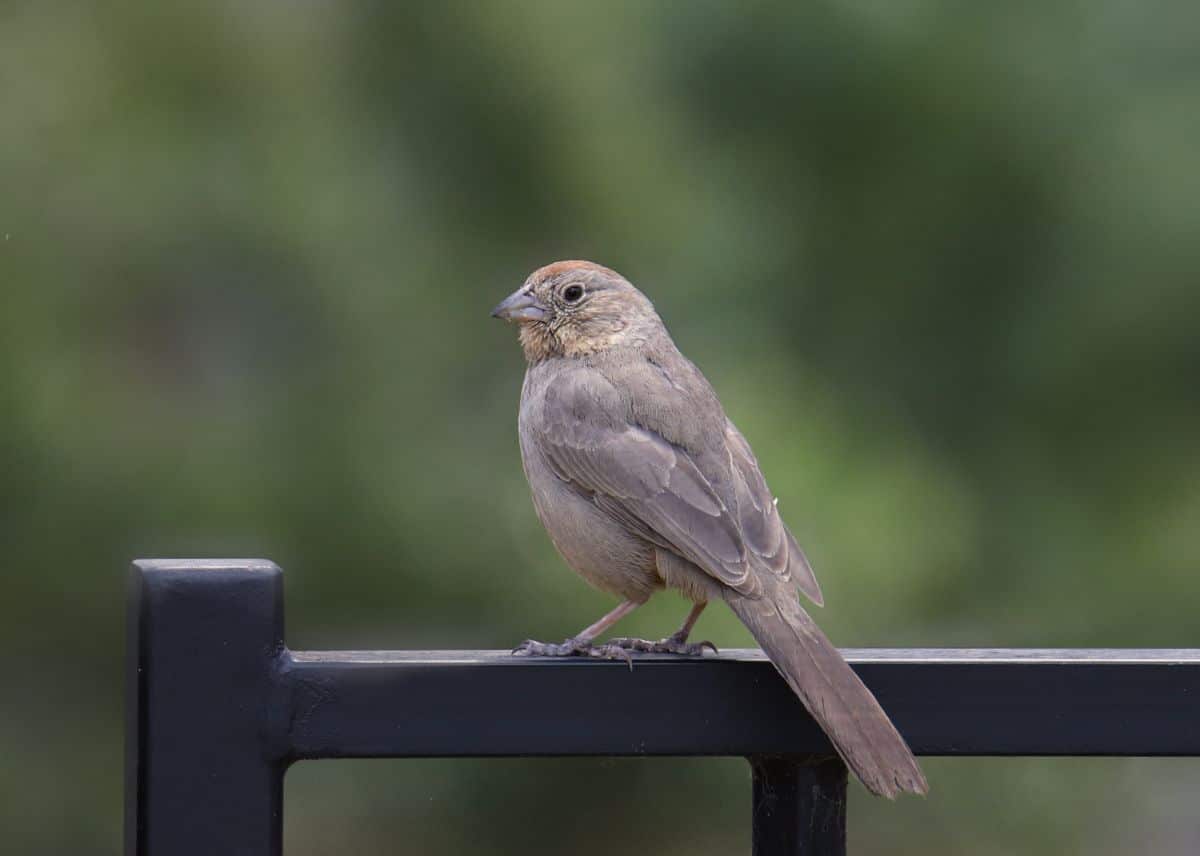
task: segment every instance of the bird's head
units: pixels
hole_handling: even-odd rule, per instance
[[[663,333],[662,324],[650,301],[621,275],[605,267],[586,261],[560,261],[535,270],[520,288],[497,306],[491,315],[519,324],[521,342],[530,363],[557,356],[579,357],[620,346],[635,346],[651,341]]]

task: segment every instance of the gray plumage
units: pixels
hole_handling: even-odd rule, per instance
[[[854,772],[871,792],[891,797],[902,791],[925,793],[927,786],[918,764],[874,698],[798,602],[797,589],[819,605],[823,598],[810,565],[781,518],[748,443],[726,416],[714,391],[699,370],[679,352],[648,299],[614,271],[586,262],[559,262],[536,271],[494,314],[518,322],[528,365],[521,398],[519,428],[522,457],[538,517],[568,564],[594,586],[636,605],[667,585],[699,604],[723,599],[742,620]]]

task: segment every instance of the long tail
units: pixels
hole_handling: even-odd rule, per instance
[[[789,584],[776,584],[759,598],[749,599],[729,590],[726,599],[732,609],[751,632],[776,667],[830,739],[845,763],[872,793],[892,798],[901,792],[925,794],[929,786],[914,756],[875,698],[800,605],[796,594]]]

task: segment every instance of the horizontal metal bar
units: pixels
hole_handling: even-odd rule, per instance
[[[924,648],[902,649],[876,648],[843,648],[839,651],[852,664],[881,663],[976,663],[985,664],[1008,663],[1092,663],[1115,664],[1137,663],[1193,665],[1200,664],[1200,648],[1164,649],[1075,648],[1067,649],[997,648]],[[369,664],[390,663],[418,664],[495,664],[520,666],[549,661],[544,659],[517,657],[504,650],[457,650],[423,651],[414,650],[396,651],[363,650],[291,652],[291,658],[297,662],[331,662]],[[761,662],[768,659],[760,649],[726,648],[719,654],[704,653],[704,660]],[[674,656],[640,654],[637,663],[652,661],[685,662]],[[595,662],[581,660],[569,662]]]
[[[699,660],[647,656],[632,664],[579,659],[526,659],[499,652],[287,652],[277,661],[280,701],[273,716],[272,743],[291,758],[612,755],[810,755],[831,753],[831,746],[760,651],[734,650]],[[917,754],[930,755],[1200,755],[1200,650],[847,649],[843,652],[886,709]]]

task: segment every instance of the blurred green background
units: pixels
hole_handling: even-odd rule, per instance
[[[704,369],[752,444],[827,593],[821,623],[845,646],[1197,646],[1200,634],[1200,8],[1189,2],[856,2],[5,3],[0,8],[0,532],[0,649],[9,689],[0,698],[0,821],[6,853],[111,854],[120,848],[123,573],[134,556],[261,555],[286,568],[289,641],[295,647],[506,647],[528,636],[562,639],[612,606],[563,567],[535,520],[520,469],[514,422],[523,362],[513,332],[487,315],[536,266],[558,258],[590,258],[619,269],[651,295],[683,350]],[[508,761],[306,763],[288,773],[286,838],[290,856],[333,853],[720,854],[748,851],[749,774],[742,760]],[[931,797],[889,805],[853,790],[850,835],[856,853],[1192,854],[1200,850],[1200,764],[1184,760],[927,760]],[[668,593],[627,621],[626,632],[662,636],[680,620],[685,604]],[[728,610],[709,610],[698,632],[726,647],[750,643]]]

